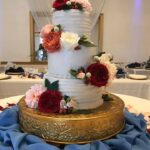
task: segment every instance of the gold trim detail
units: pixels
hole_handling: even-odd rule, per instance
[[[77,144],[87,143],[96,140],[102,140],[107,139],[115,135],[121,131],[123,129],[124,125],[124,114],[123,116],[124,105],[123,101],[118,97],[114,95],[112,95],[113,99],[112,101],[105,101],[103,105],[98,109],[94,110],[93,111],[92,113],[82,114],[67,114],[61,115],[63,114],[43,114],[37,111],[26,107],[25,101],[24,100],[24,96],[20,101],[18,105],[19,105],[19,114],[21,129],[25,132],[27,132],[38,136],[44,139],[45,141],[57,144],[66,144],[79,143]]]

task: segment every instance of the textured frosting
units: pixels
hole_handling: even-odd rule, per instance
[[[82,48],[82,49],[77,51],[73,50],[66,50],[62,49],[58,52],[52,53],[48,53],[48,74],[56,77],[65,78],[71,78],[70,71],[70,69],[79,69],[81,67],[86,67],[91,63],[92,57],[92,56],[96,54],[96,51],[91,48],[83,47]]]
[[[86,67],[91,63],[92,57],[92,56],[96,54],[96,50],[86,47],[81,47],[81,50],[75,51],[74,49],[66,50],[62,48],[61,48],[59,52],[51,53],[48,54],[48,74],[56,77],[65,78],[71,78],[70,71],[70,69],[77,69],[81,67]],[[60,24],[63,30],[63,31],[67,31],[74,32],[80,35],[85,35],[89,36],[90,34],[90,24],[89,13],[85,11],[81,11],[73,9],[69,10],[65,10],[67,11],[62,10],[58,11],[55,11],[52,16],[52,20],[53,24],[57,25]]]
[[[100,88],[89,85],[86,85],[83,80],[74,79],[70,74],[70,70],[73,69],[77,70],[81,67],[86,67],[91,64],[92,57],[96,54],[96,50],[92,48],[84,47],[82,46],[80,50],[68,49],[70,50],[68,50],[61,48],[60,51],[53,53],[48,53],[48,74],[44,77],[46,78],[51,82],[53,82],[59,80],[59,90],[63,95],[67,95],[75,98],[78,104],[78,109],[93,109],[98,107],[103,104],[102,94],[101,90],[104,88]],[[53,13],[52,20],[53,24],[57,25],[60,24],[63,30],[64,31],[73,32],[79,34],[80,36],[85,35],[89,37],[90,35],[90,24],[89,13],[87,12],[76,10],[69,10],[65,11],[63,10],[59,10],[61,11],[56,11]]]
[[[67,95],[71,97],[71,96],[74,97],[77,102],[78,106],[78,109],[93,109],[98,107],[103,104],[103,99],[100,97],[102,97],[101,90],[104,88],[99,88],[89,85],[83,84],[85,83],[81,80],[75,79],[62,79],[53,77],[47,74],[45,77],[47,79],[51,82],[53,82],[59,80],[59,89],[62,93],[63,95]]]
[[[81,36],[83,35],[87,35],[85,36],[90,37],[91,32],[90,29],[90,17],[88,12],[84,11],[80,11],[75,9],[70,9],[72,10],[65,10],[67,11],[62,10],[58,11],[55,11],[52,16],[52,22],[54,25],[58,25],[60,24],[64,32],[65,31],[72,32],[76,33]]]

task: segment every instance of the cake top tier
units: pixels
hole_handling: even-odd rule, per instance
[[[82,11],[86,11],[90,12],[92,11],[92,7],[89,1],[87,0],[55,0],[52,6],[53,8],[53,10],[62,10],[77,9]]]

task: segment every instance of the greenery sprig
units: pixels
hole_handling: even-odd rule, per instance
[[[84,34],[80,39],[78,43],[80,44],[78,45],[82,45],[86,47],[96,47],[96,45],[92,42],[88,41],[88,39]]]

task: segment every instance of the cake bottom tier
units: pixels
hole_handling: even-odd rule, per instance
[[[46,74],[44,78],[48,79],[51,83],[57,81],[59,81],[59,91],[64,95],[66,95],[70,97],[74,97],[75,101],[76,100],[78,107],[77,105],[77,109],[93,109],[97,108],[103,104],[102,94],[103,92],[104,87],[97,87],[90,85],[85,84],[82,80],[76,79],[68,79],[58,78],[54,77],[51,75]]]
[[[21,129],[25,132],[27,132],[38,136],[44,139],[45,141],[58,144],[87,143],[91,141],[98,140],[103,140],[111,137],[117,134],[123,129],[124,125],[124,114],[123,116],[124,105],[123,101],[118,97],[114,95],[111,95],[113,99],[114,100],[108,101],[104,101],[103,105],[97,109],[83,112],[78,112],[74,114],[64,114],[66,115],[58,114],[44,114],[32,109],[26,107],[25,100],[24,102],[24,97],[21,99],[18,105],[19,107],[19,113],[20,123]]]

